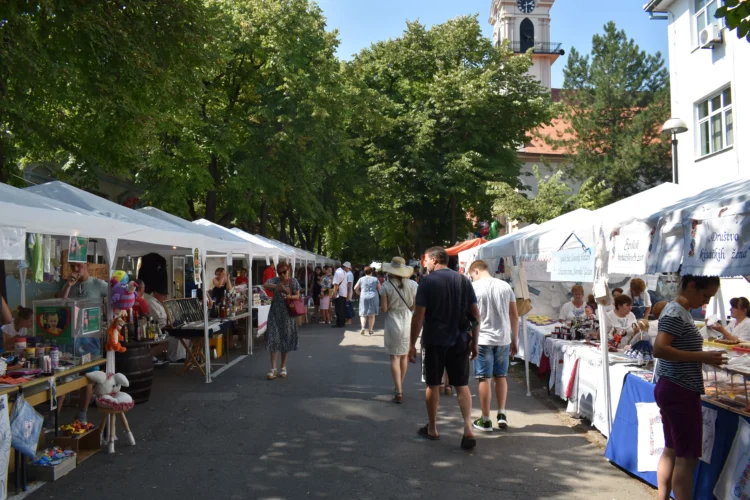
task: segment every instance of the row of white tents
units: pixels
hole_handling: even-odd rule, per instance
[[[595,295],[600,296],[609,274],[636,276],[679,271],[683,274],[719,276],[725,278],[735,278],[750,275],[750,231],[746,227],[750,210],[750,179],[739,179],[733,182],[702,190],[692,190],[670,183],[666,183],[594,211],[580,209],[543,223],[526,227],[517,232],[493,240],[474,249],[474,258],[485,260],[493,270],[501,258],[507,268],[523,269],[528,281],[593,281]],[[561,254],[580,251],[589,279],[561,279],[556,271],[561,264],[555,261]],[[605,398],[609,403],[607,349],[602,349]],[[746,291],[747,281],[730,280]],[[720,296],[721,318],[725,318],[723,300]],[[459,256],[460,262],[473,260]],[[607,416],[611,426],[612,415]]]
[[[166,257],[193,255],[195,250],[200,251],[202,268],[205,269],[206,258],[224,258],[234,257],[278,262],[283,260],[292,264],[313,265],[334,264],[332,259],[300,249],[257,235],[251,235],[237,228],[225,228],[205,220],[190,222],[152,207],[134,210],[58,181],[21,189],[0,183],[0,213],[4,214],[0,222],[0,260],[19,260],[25,258],[26,234],[37,233],[61,238],[76,236],[92,239],[105,243],[105,259],[111,275],[118,257],[143,255],[154,252]],[[206,381],[211,382],[208,329],[205,325]],[[204,288],[206,279],[202,279]]]

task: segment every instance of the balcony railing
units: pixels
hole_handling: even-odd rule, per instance
[[[539,54],[549,54],[564,55],[565,51],[561,48],[562,44],[555,42],[536,42],[532,43],[528,42],[510,42],[510,48],[516,53],[525,53],[529,48],[533,49],[533,52]]]

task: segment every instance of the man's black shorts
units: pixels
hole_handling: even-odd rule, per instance
[[[451,385],[459,387],[468,385],[470,369],[470,358],[469,360],[471,342],[459,339],[453,346],[427,345],[422,346],[425,351],[424,361],[425,367],[425,378],[427,386],[437,386],[442,385],[443,371],[447,371],[448,377]]]

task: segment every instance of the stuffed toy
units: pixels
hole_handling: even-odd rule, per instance
[[[115,311],[116,310],[123,310],[127,311],[133,307],[135,303],[135,291],[137,287],[136,281],[128,283],[124,281],[116,281],[115,276],[110,280],[111,290],[111,303]]]
[[[126,313],[124,311],[120,311],[119,315],[113,318],[113,320],[108,329],[107,340],[105,347],[106,351],[125,352],[127,349],[120,344],[120,341],[125,339],[119,330],[124,326],[125,322],[124,317]]]
[[[125,376],[119,373],[105,373],[101,370],[85,374],[86,376],[93,385],[93,393],[96,398],[96,405],[103,408],[109,408],[121,411],[127,411],[133,407],[134,403],[130,395],[120,391],[121,387],[129,387],[129,382]]]

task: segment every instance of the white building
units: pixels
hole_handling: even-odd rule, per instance
[[[678,135],[678,165],[679,183],[691,187],[703,187],[727,182],[737,178],[750,176],[750,144],[741,141],[741,133],[750,131],[750,44],[744,39],[737,39],[736,32],[725,29],[723,20],[716,20],[713,15],[722,0],[652,0],[643,7],[654,18],[665,19],[668,23],[670,80],[672,116],[684,120],[689,131]]]

